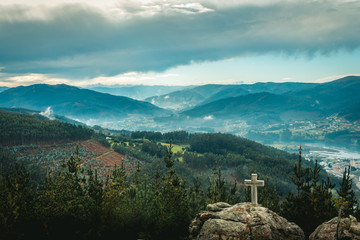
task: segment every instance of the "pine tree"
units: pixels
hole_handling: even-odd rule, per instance
[[[322,181],[322,183],[318,185],[321,169],[316,160],[313,170],[309,168],[305,169],[301,166],[301,146],[299,152],[299,160],[298,164],[294,166],[294,173],[293,182],[297,189],[297,194],[295,195],[290,191],[281,206],[281,213],[285,218],[298,224],[304,231],[307,236],[311,234],[317,226],[337,215],[332,199],[331,191],[335,185],[331,183],[329,177],[326,182]]]
[[[280,212],[280,204],[281,200],[280,195],[278,189],[270,186],[269,183],[269,177],[266,177],[265,183],[263,188],[259,188],[259,203],[265,207],[266,207],[276,212]]]
[[[170,146],[167,149],[167,153],[164,159],[165,164],[167,169],[167,175],[163,177],[162,187],[158,197],[159,202],[157,206],[160,210],[157,217],[159,232],[161,229],[161,236],[158,236],[158,238],[165,239],[172,239],[176,238],[186,231],[187,225],[190,219],[190,216],[188,212],[189,205],[188,200],[187,193],[185,189],[185,186],[181,178],[178,176],[173,168],[174,162],[172,158],[173,153],[172,150],[172,145],[170,142]]]
[[[309,190],[309,186],[310,178],[309,173],[310,175],[310,169],[308,168],[304,169],[302,166],[302,155],[301,157],[302,149],[300,145],[299,152],[299,157],[298,164],[295,164],[294,167],[294,175],[296,175],[292,177],[292,181],[296,186],[298,195],[302,190]]]
[[[123,163],[122,161],[121,166],[119,169],[116,165],[114,168],[111,175],[111,180],[112,184],[122,189],[126,189],[128,186],[128,181],[125,168],[124,165],[124,161]],[[137,175],[140,168],[138,164],[137,169]]]
[[[354,213],[356,209],[357,201],[355,197],[355,194],[352,188],[352,180],[350,176],[350,165],[348,168],[344,170],[342,180],[340,184],[340,189],[337,190],[338,196],[344,199],[343,210],[343,216],[347,216]]]
[[[210,203],[221,202],[227,201],[228,197],[228,194],[226,190],[225,181],[222,175],[221,169],[215,164],[213,170],[212,175],[212,179],[208,188],[208,191],[207,196],[210,202]]]

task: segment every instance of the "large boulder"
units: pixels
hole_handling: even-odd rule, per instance
[[[336,217],[327,222],[324,223],[317,227],[314,232],[310,235],[309,240],[360,240],[360,224],[355,217],[351,216],[345,218],[341,218],[339,222],[339,217]]]
[[[207,210],[197,215],[197,216],[192,222],[189,228],[190,234],[189,240],[221,240],[255,239],[274,239],[279,240],[283,239],[304,240],[305,236],[301,228],[294,223],[288,221],[284,218],[278,215],[272,211],[259,205],[254,205],[250,203],[239,203],[232,206],[226,203],[220,202],[218,203],[207,205]]]

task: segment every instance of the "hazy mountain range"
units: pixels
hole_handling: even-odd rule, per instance
[[[264,83],[233,85],[208,85],[183,88],[163,95],[146,98],[147,102],[135,100],[124,96],[116,96],[91,90],[64,85],[49,85],[41,84],[24,87],[10,88],[0,93],[0,107],[9,108],[24,108],[39,111],[45,111],[49,106],[54,113],[83,121],[94,119],[102,121],[121,119],[137,116],[157,119],[163,124],[170,120],[172,123],[184,121],[183,125],[190,124],[202,119],[219,121],[228,120],[244,120],[251,124],[265,124],[298,120],[310,120],[336,113],[352,121],[360,120],[360,77],[350,76],[338,80],[322,84],[304,83]],[[157,93],[155,85],[148,88],[155,94],[162,91],[168,91],[172,88],[166,86],[156,86],[160,89]],[[140,93],[146,86],[126,88],[132,93]],[[177,123],[175,128],[181,128],[183,124]],[[171,111],[163,108],[174,109]]]
[[[138,101],[127,97],[110,95],[90,90],[64,85],[52,85],[39,84],[31,86],[12,88],[0,93],[0,107],[15,108],[25,108],[40,111],[45,111],[49,106],[56,115],[57,114],[66,116],[83,121],[90,119],[101,119],[105,120],[118,119],[122,119],[134,115],[156,116],[169,113],[168,111],[160,108],[147,102]]]
[[[86,88],[88,89],[103,93],[107,93],[118,96],[123,96],[135,99],[142,100],[150,97],[163,95],[169,93],[187,88],[187,86],[160,86],[162,85],[156,86],[137,85],[135,86],[121,86],[117,85],[109,86],[104,86],[98,85],[100,86],[90,86]]]
[[[213,102],[217,100],[233,97],[241,96],[253,93],[267,92],[277,94],[282,94],[290,91],[307,89],[316,86],[316,84],[310,83],[274,83],[270,82],[268,83],[242,84],[240,85],[220,85],[210,84],[177,91],[167,94],[146,98],[145,100],[154,104],[160,107],[178,110],[182,110],[199,105],[202,105]]]
[[[188,117],[197,118],[202,118],[209,115],[223,119],[228,119],[239,118],[254,121],[260,123],[264,123],[285,122],[291,120],[308,120],[337,113],[351,120],[360,120],[360,112],[355,110],[360,108],[360,77],[348,77],[331,82],[322,84],[305,84],[283,83],[278,85],[273,83],[268,84],[263,84],[263,88],[253,88],[253,92],[260,90],[264,90],[263,92],[246,94],[225,98],[200,105],[190,110],[185,111],[180,114]],[[216,94],[217,98],[220,93]],[[266,86],[269,87],[266,91]]]

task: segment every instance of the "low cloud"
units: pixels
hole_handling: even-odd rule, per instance
[[[16,74],[10,74],[0,73],[0,86],[2,86],[15,87],[20,85],[25,86],[36,84],[48,84],[52,85],[59,84],[72,84],[72,81],[63,78],[59,78],[52,75],[40,74],[33,74],[35,73],[18,75]]]
[[[45,111],[41,112],[40,111],[40,115],[44,116],[51,120],[52,120],[56,119],[54,118],[53,109],[52,111],[51,106],[47,107]]]
[[[102,9],[79,4],[48,7],[14,5],[10,6],[0,5],[0,65],[3,73],[22,73],[53,74],[55,79],[68,78],[90,79],[100,76],[113,76],[128,72],[146,72],[151,71],[160,72],[175,66],[186,65],[193,62],[212,61],[257,54],[278,53],[290,55],[306,55],[311,57],[315,54],[327,54],[341,50],[352,51],[360,46],[360,2],[322,1],[269,1],[264,5],[234,5],[230,7],[223,7],[215,1],[187,2],[179,2],[168,5],[161,1],[141,5],[137,2],[122,4],[112,9],[110,15]]]
[[[20,85],[25,86],[36,84],[48,84],[52,85],[57,84],[67,84],[80,87],[98,86],[131,85],[168,85],[168,83],[173,81],[175,77],[176,78],[180,76],[176,74],[164,74],[152,72],[148,73],[134,72],[128,72],[123,74],[119,74],[114,76],[102,76],[91,78],[81,79],[83,80],[75,79],[69,79],[61,78],[57,77],[52,74],[33,74],[35,73],[27,74],[9,74],[0,72],[0,86],[16,87]]]

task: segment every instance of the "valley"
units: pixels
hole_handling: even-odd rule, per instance
[[[230,99],[216,100],[213,108],[212,103],[204,104],[205,108],[214,110],[204,115],[201,105],[185,111],[163,110],[149,103],[101,95],[101,102],[94,105],[96,110],[102,104],[110,104],[106,110],[95,114],[93,118],[73,119],[56,114],[59,108],[64,112],[71,100],[64,98],[65,106],[59,101],[53,106],[40,105],[36,110],[23,109],[30,103],[39,104],[41,99],[29,99],[25,105],[20,104],[12,108],[5,102],[0,112],[1,143],[0,150],[0,173],[7,177],[7,183],[28,180],[29,188],[37,189],[33,195],[25,193],[27,208],[39,213],[31,213],[32,218],[41,219],[44,215],[53,222],[44,221],[51,229],[44,228],[41,224],[38,231],[27,230],[31,235],[40,232],[54,236],[60,226],[67,226],[61,219],[63,214],[69,216],[78,211],[85,212],[72,220],[81,226],[84,237],[94,223],[83,223],[82,217],[86,219],[102,219],[96,234],[106,235],[112,228],[132,239],[144,232],[155,238],[164,239],[174,234],[162,230],[164,225],[176,223],[178,234],[186,234],[186,227],[194,216],[209,203],[223,201],[232,203],[249,200],[249,193],[243,183],[255,171],[265,182],[265,188],[259,190],[261,204],[273,210],[286,215],[287,204],[292,204],[292,192],[296,191],[293,178],[295,164],[309,172],[303,179],[320,191],[313,194],[324,194],[324,198],[331,199],[339,188],[343,172],[350,164],[353,189],[360,189],[360,155],[358,151],[359,122],[349,120],[339,112],[310,119],[309,116],[321,115],[321,109],[317,109],[317,114],[306,114],[305,119],[295,117],[299,112],[289,114],[287,107],[277,106],[279,102],[290,98],[285,96],[259,93],[232,98],[230,106],[223,105],[223,112],[220,106]],[[80,109],[89,109],[92,102],[86,99],[86,92],[79,91],[85,99],[76,99],[77,110],[72,108],[73,114]],[[256,112],[276,104],[274,109],[288,118],[277,118],[272,110]],[[341,145],[354,148],[353,152],[329,145],[323,146],[318,143]],[[335,209],[329,199],[331,211],[324,213],[324,219],[335,214]],[[32,90],[36,92],[40,87],[54,91],[51,86],[35,86]],[[298,146],[303,145],[303,158],[299,159]],[[57,86],[61,92],[65,89],[79,92],[66,86]],[[113,113],[108,117],[106,112],[120,109],[124,112]],[[89,91],[92,101],[98,93]],[[146,221],[136,225],[138,216]],[[63,209],[58,216],[53,207]],[[151,106],[148,112],[141,113],[146,106]],[[74,234],[68,226],[65,234]],[[167,208],[166,212],[158,213],[161,208]],[[236,110],[231,114],[225,113],[231,109]],[[108,222],[108,216],[116,220]],[[123,113],[122,118],[113,117]],[[122,101],[111,105],[112,101]],[[170,220],[167,213],[173,214]],[[29,95],[23,94],[23,100]],[[22,178],[24,173],[29,178]],[[17,164],[22,164],[20,170]]]
[[[144,101],[63,85],[37,85],[5,89],[0,94],[0,106],[7,108],[6,111],[20,112],[71,123],[93,126],[120,131],[151,131],[163,133],[175,131],[185,131],[192,134],[199,133],[227,133],[247,138],[270,146],[283,145],[280,149],[289,151],[289,144],[308,146],[315,144],[340,147],[359,153],[360,145],[360,119],[355,111],[360,103],[360,97],[354,93],[360,89],[360,77],[349,76],[344,78],[323,84],[303,83],[265,83],[230,85],[220,85],[212,84],[200,86],[177,87],[153,86],[129,86],[121,88],[92,88],[99,91],[125,95],[140,98],[139,94],[143,93]],[[318,159],[326,170],[334,175],[338,173],[334,168],[342,170],[352,157],[329,158],[317,155]],[[111,163],[113,153],[108,152],[104,155]],[[353,163],[354,177],[358,177]],[[330,164],[330,161],[338,161],[338,164]],[[145,98],[152,93],[158,95]],[[313,155],[308,155],[307,159],[313,159]]]

